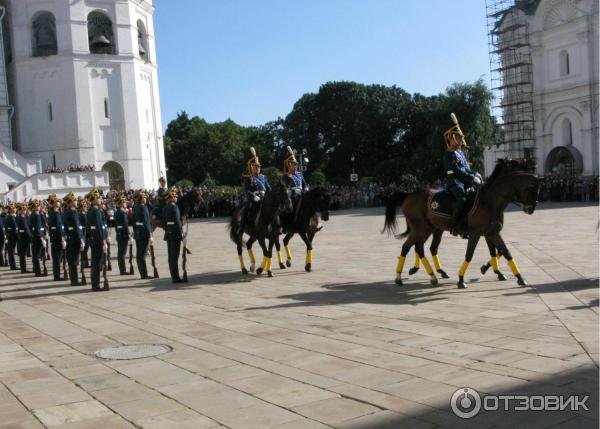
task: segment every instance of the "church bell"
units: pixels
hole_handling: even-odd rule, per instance
[[[111,46],[111,43],[109,39],[105,36],[101,34],[100,35],[96,35],[93,39],[91,43],[92,46],[103,47],[107,47]]]

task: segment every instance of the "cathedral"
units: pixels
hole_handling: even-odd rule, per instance
[[[159,97],[152,0],[0,0],[0,24],[2,30],[0,68],[0,195],[8,195],[14,188],[20,188],[19,195],[24,198],[48,188],[82,190],[98,184],[116,189],[155,188],[159,177],[166,174]],[[89,166],[96,172],[82,173],[64,180],[60,175],[48,178],[44,171],[66,168],[70,165]]]

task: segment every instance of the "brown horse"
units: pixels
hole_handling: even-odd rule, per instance
[[[503,213],[510,202],[516,201],[522,204],[523,211],[528,214],[532,214],[536,207],[540,181],[534,174],[526,172],[510,172],[502,174],[495,171],[487,183],[481,187],[477,204],[468,216],[468,231],[469,239],[465,259],[459,271],[458,288],[465,288],[464,276],[479,240],[482,235],[505,257],[512,272],[517,278],[520,285],[527,285],[500,234],[503,226]],[[449,230],[449,218],[440,216],[432,211],[429,205],[430,198],[434,192],[431,188],[410,193],[396,192],[389,198],[386,208],[384,231],[395,233],[397,230],[396,207],[400,206],[406,218],[407,231],[399,237],[406,237],[396,268],[396,284],[402,285],[401,276],[406,256],[414,244],[417,254],[430,277],[433,285],[437,284],[437,278],[424,254],[424,243],[432,233],[436,233],[438,244],[441,237],[438,231]],[[436,268],[441,267],[436,254],[433,258]],[[497,167],[498,171],[503,167]]]
[[[182,225],[186,223],[189,216],[194,207],[203,201],[201,193],[198,189],[194,188],[177,200],[177,205],[180,211],[180,217]],[[162,218],[162,214],[157,213],[158,208],[152,209],[151,218],[152,228],[153,232],[156,228],[160,228],[164,229],[164,226]]]

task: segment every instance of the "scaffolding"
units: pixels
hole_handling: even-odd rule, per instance
[[[536,0],[486,0],[486,9],[491,79],[491,87],[494,97],[492,112],[496,117],[502,129],[502,144],[493,149],[497,158],[524,158],[535,159],[535,130],[533,102],[533,72],[527,15],[528,10]]]

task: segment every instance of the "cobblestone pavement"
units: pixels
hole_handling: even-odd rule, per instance
[[[485,243],[481,242],[467,275],[469,289],[457,290],[455,279],[467,242],[445,234],[440,251],[441,261],[453,277],[432,288],[423,270],[405,280],[405,287],[392,284],[400,242],[379,233],[383,223],[382,209],[339,212],[333,215],[315,241],[313,272],[304,272],[304,248],[299,239],[293,240],[294,265],[286,270],[275,269],[275,278],[239,275],[237,257],[222,220],[201,221],[191,225],[190,283],[173,286],[167,278],[166,249],[161,239],[156,240],[161,279],[145,281],[110,273],[111,291],[98,293],[0,269],[0,292],[5,300],[0,303],[0,428],[216,428],[423,428],[598,428],[598,206],[544,205],[531,216],[515,211],[507,214],[504,235],[531,287],[519,287],[503,261],[508,281],[501,282],[491,273],[482,276],[478,267],[488,259]],[[454,417],[449,406],[450,397],[459,387],[470,387],[482,393],[588,395],[589,411],[483,412],[468,421]],[[105,347],[142,343],[167,344],[172,352],[135,360],[100,360],[93,353]]]

